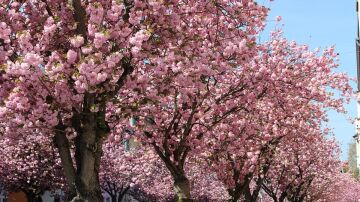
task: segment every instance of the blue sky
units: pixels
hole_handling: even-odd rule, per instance
[[[284,34],[288,39],[303,43],[309,44],[312,49],[318,47],[323,48],[332,45],[336,45],[336,49],[340,54],[340,66],[339,70],[346,72],[352,77],[356,77],[355,39],[357,34],[357,20],[355,6],[357,0],[276,0],[270,4],[267,0],[258,1],[271,9],[268,21],[268,29],[273,29],[282,25],[276,25],[275,16],[281,16],[283,26]],[[341,157],[344,161],[347,157],[347,152],[348,144],[352,139],[352,137],[355,133],[355,126],[349,122],[345,116],[334,112],[330,112],[329,117],[330,121],[329,125],[334,129],[335,136],[341,145],[342,153]],[[350,117],[356,117],[356,104],[354,100],[350,105],[345,107],[349,112]],[[265,39],[268,32],[266,32],[260,37]],[[352,86],[355,88],[355,84]]]

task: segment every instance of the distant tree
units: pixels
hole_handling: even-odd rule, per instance
[[[4,190],[11,192],[22,191],[26,194],[28,202],[37,202],[41,201],[41,196],[46,190],[53,191],[57,189],[64,188],[64,181],[59,157],[56,152],[56,149],[51,145],[52,140],[41,134],[28,134],[20,139],[8,138],[0,138],[0,182],[2,182]],[[0,193],[2,189],[0,185]]]
[[[0,185],[0,194],[4,194],[5,192],[4,187],[1,183]]]
[[[306,201],[322,201],[329,202],[327,201],[346,202],[357,202],[360,197],[360,183],[353,178],[352,176],[347,173],[338,173],[332,177],[333,179],[329,181],[324,184],[320,185],[314,189],[310,190],[308,197]]]
[[[151,148],[144,145],[127,150],[123,145],[118,144],[111,140],[103,144],[103,155],[101,161],[101,172],[99,173],[102,190],[110,195],[112,202],[119,202],[123,199],[125,195],[129,195],[138,201],[171,201],[178,200],[178,196],[173,193],[173,182],[171,174],[161,160]],[[186,166],[192,189],[191,194],[196,201],[206,200],[215,201],[225,201],[229,198],[226,189],[217,178],[215,173],[208,170],[201,166],[204,163],[197,159],[188,159]]]

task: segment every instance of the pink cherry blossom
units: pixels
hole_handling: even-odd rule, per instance
[[[75,36],[74,38],[70,39],[70,41],[73,47],[78,48],[84,44],[84,38],[81,36]]]
[[[75,201],[102,201],[100,184],[107,181],[101,173],[101,160],[117,166],[117,173],[110,173],[111,180],[126,179],[125,185],[137,187],[151,195],[158,193],[160,201],[176,194],[179,200],[196,199],[205,195],[219,201],[247,198],[236,188],[241,187],[254,202],[258,196],[260,180],[266,178],[276,171],[263,168],[278,160],[279,156],[291,157],[289,164],[294,165],[294,156],[289,155],[298,148],[289,148],[282,145],[297,145],[292,138],[311,139],[298,145],[316,150],[307,144],[317,135],[324,135],[322,123],[326,120],[326,108],[344,112],[343,106],[350,98],[352,91],[347,75],[334,71],[338,66],[334,47],[327,48],[322,52],[309,50],[308,46],[290,42],[283,37],[280,30],[272,32],[269,42],[258,43],[257,37],[265,27],[265,22],[269,9],[253,0],[215,1],[176,0],[172,1],[60,1],[56,0],[42,1],[34,0],[16,1],[4,0],[0,7],[0,133],[3,138],[25,139],[31,134],[43,135],[42,141],[53,142],[62,165],[69,192],[73,194]],[[108,147],[107,143],[121,145],[121,141],[136,138],[143,147],[132,155],[122,150],[115,151]],[[32,163],[24,165],[24,172],[40,164]],[[102,150],[115,159],[101,159]],[[25,147],[22,143],[9,141],[17,148]],[[301,162],[308,162],[309,153],[301,157]],[[276,147],[284,153],[275,155]],[[212,194],[204,186],[214,190]],[[333,92],[337,92],[339,97],[333,96]],[[36,145],[36,138],[30,141]],[[159,171],[158,176],[152,171]]]
[[[279,22],[282,20],[282,17],[280,16],[276,16],[275,19],[278,23]]]
[[[70,64],[76,63],[75,62],[77,59],[77,53],[73,50],[70,49],[67,53],[67,62]]]

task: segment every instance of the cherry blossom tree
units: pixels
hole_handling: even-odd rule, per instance
[[[107,147],[107,145],[104,145],[103,150],[104,154],[101,158],[101,167],[100,165],[101,170],[99,174],[100,178],[100,183],[103,191],[104,191],[110,195],[112,202],[121,201],[123,197],[129,189],[130,187],[129,183],[131,182],[131,173],[126,173],[122,171],[118,171],[120,165],[117,164],[116,159],[124,159],[124,155],[118,152],[114,152],[114,149]]]
[[[169,170],[174,180],[174,188],[176,193],[181,200],[189,200],[191,191],[190,182],[186,175],[184,168],[187,157],[202,138],[206,131],[211,131],[211,127],[219,123],[228,116],[242,109],[241,104],[236,105],[239,100],[245,105],[251,102],[252,98],[259,96],[263,93],[264,89],[259,88],[255,91],[250,92],[255,89],[248,85],[250,77],[243,78],[238,69],[242,64],[247,63],[256,52],[255,36],[263,27],[262,21],[266,15],[267,9],[251,1],[228,4],[224,2],[217,1],[209,7],[202,7],[201,4],[189,2],[189,6],[201,13],[208,13],[200,18],[194,16],[193,25],[206,26],[189,35],[199,40],[192,44],[183,44],[179,50],[177,46],[165,50],[166,57],[160,60],[156,58],[148,58],[144,63],[149,67],[148,71],[129,84],[134,85],[134,91],[125,98],[129,106],[118,105],[122,112],[133,111],[132,118],[138,119],[137,128],[141,141],[151,144]],[[179,33],[179,43],[183,43],[188,38]],[[179,28],[188,30],[188,24],[184,23]],[[208,26],[214,28],[214,30],[208,29]]]
[[[314,134],[315,136],[302,137],[298,136],[289,141],[284,142],[284,144],[279,145],[276,151],[278,153],[271,163],[269,172],[264,177],[262,187],[271,198],[275,201],[285,201],[285,199],[292,201],[304,201],[308,196],[312,189],[318,189],[317,184],[323,184],[329,181],[340,172],[339,149],[334,141],[328,140],[320,134]]]
[[[164,185],[161,180],[163,176],[160,173],[156,165],[159,164],[159,160],[156,155],[154,155],[152,151],[145,147],[132,148],[128,151],[121,142],[120,144],[116,141],[110,142],[108,141],[103,148],[104,153],[101,160],[101,171],[99,175],[102,189],[109,194],[113,202],[120,202],[125,195],[126,194],[133,195],[135,191],[139,195],[139,191],[153,190],[158,192],[152,193],[150,191],[148,196],[142,196],[143,197],[151,198],[151,195],[159,197],[163,194],[169,194],[169,189],[160,189]],[[159,194],[158,188],[164,192],[165,193]],[[134,196],[137,198],[141,197],[141,196]],[[156,183],[158,186],[152,185]],[[145,188],[148,186],[152,188]]]
[[[309,190],[309,194],[307,196],[306,200],[312,201],[323,202],[337,201],[342,202],[357,202],[360,198],[360,184],[351,174],[347,173],[338,173],[334,175],[329,180],[318,183],[313,187]]]
[[[52,144],[51,140],[45,138],[38,135],[36,136],[32,135],[28,135],[16,140],[8,138],[2,138],[0,142],[0,180],[3,184],[5,189],[9,192],[18,191],[23,191],[30,202],[35,202],[39,200],[44,191],[54,191],[57,189],[64,188],[64,181],[59,157]]]
[[[146,196],[148,201],[151,199],[164,201],[168,199],[174,198],[172,187],[173,181],[171,175],[159,157],[155,154],[153,150],[145,145],[139,145],[128,150],[121,144],[115,143],[118,141],[109,141],[103,146],[104,154],[102,157],[102,162],[100,176],[100,180],[103,190],[109,194],[113,201],[120,201],[125,193],[141,200]],[[202,167],[203,163],[198,160],[192,159],[186,165],[189,176],[191,180],[192,190],[192,194],[196,200],[205,199],[213,201],[222,201],[228,199],[225,188],[222,184],[216,177],[216,173],[208,172],[207,168]],[[142,191],[142,197],[137,195]]]
[[[218,178],[215,172],[213,172],[206,167],[204,162],[197,158],[196,159],[190,158],[186,163],[186,169],[188,176],[191,181],[192,192],[191,193],[197,201],[211,201],[216,202],[227,201],[229,198],[226,188]]]
[[[203,139],[213,145],[229,131],[220,124],[243,120],[238,117],[246,117],[249,112],[259,112],[255,122],[244,121],[234,128],[244,127],[243,123],[250,125],[245,128],[245,136],[251,136],[259,131],[269,140],[279,138],[281,134],[279,127],[294,127],[303,125],[310,117],[316,126],[325,116],[325,108],[332,108],[342,112],[343,98],[336,98],[327,91],[327,87],[340,91],[347,99],[352,92],[345,74],[332,72],[338,65],[333,47],[327,49],[321,54],[317,51],[309,51],[306,45],[302,46],[284,39],[275,31],[272,40],[264,45],[260,45],[245,43],[246,45],[228,53],[229,46],[221,54],[202,54],[206,58],[199,57],[195,63],[178,55],[160,61],[149,59],[143,63],[152,67],[162,66],[163,70],[157,69],[149,70],[144,77],[140,77],[132,84],[136,86],[134,94],[127,97],[129,105],[122,110],[136,111],[136,114],[132,113],[133,118],[138,120],[137,128],[143,142],[149,142],[163,161],[173,177],[175,190],[178,196],[185,200],[190,198],[191,187],[184,168],[187,157],[210,146],[199,144]],[[195,66],[200,69],[189,69],[179,72],[172,68],[185,66]],[[234,137],[242,136],[237,130]],[[300,115],[303,122],[297,123]],[[218,125],[222,128],[214,132]],[[207,40],[212,41],[211,34]],[[220,138],[219,131],[224,134]],[[199,147],[198,151],[194,148]]]
[[[326,109],[333,109],[343,113],[343,103],[348,102],[352,92],[346,75],[342,73],[337,73],[333,71],[338,65],[336,61],[336,54],[331,46],[321,54],[317,51],[309,51],[307,46],[298,45],[294,42],[289,42],[281,36],[281,32],[273,32],[271,41],[260,47],[259,55],[254,57],[253,62],[246,64],[255,69],[252,73],[248,71],[242,75],[252,78],[252,82],[257,79],[263,81],[255,84],[259,85],[258,89],[267,89],[264,93],[252,100],[250,105],[240,105],[245,109],[232,116],[228,116],[227,120],[213,128],[213,135],[205,136],[204,146],[211,149],[203,152],[203,156],[208,159],[210,167],[215,171],[228,189],[233,201],[237,201],[241,197],[249,201],[254,201],[258,197],[264,175],[269,171],[271,163],[276,156],[275,151],[279,143],[295,137],[305,137],[310,134],[321,134],[321,123],[326,120]],[[334,97],[332,91],[339,91],[344,97]]]
[[[210,76],[237,66],[251,57],[251,49],[255,42],[255,35],[262,27],[268,9],[251,0],[241,1],[184,1],[180,0],[162,1],[125,0],[121,1],[83,1],[79,0],[65,1],[54,0],[42,1],[23,1],[1,0],[0,6],[0,80],[2,87],[0,94],[0,114],[1,132],[8,136],[20,136],[32,130],[54,136],[54,140],[59,152],[67,181],[75,197],[73,201],[102,201],[98,172],[103,141],[111,131],[105,114],[109,105],[117,106],[124,102],[131,103],[135,107],[140,98],[129,98],[128,94],[134,91],[144,90],[149,82],[161,82],[166,85],[176,77],[174,84],[181,83],[186,84],[199,77],[204,83],[217,82]],[[158,88],[153,85],[146,91],[147,99],[141,102],[150,102],[156,94],[152,89],[157,88],[160,95],[169,92],[182,92],[182,104],[178,104],[184,113],[184,121],[195,114],[190,112],[195,104],[187,92],[197,86],[191,85],[189,89]],[[188,182],[182,169],[182,162],[174,167],[174,162],[166,160],[171,167],[176,186],[185,198],[189,197],[187,186]],[[184,147],[184,138],[177,153],[185,157],[189,150]],[[120,116],[126,116],[131,108],[120,112]],[[73,160],[70,151],[73,146],[75,155]],[[189,123],[184,136],[189,136]],[[196,81],[203,88],[207,85]],[[236,93],[232,89],[228,89],[230,94]],[[227,99],[225,95],[218,102]],[[197,105],[203,102],[196,100]],[[156,77],[162,79],[153,81]]]

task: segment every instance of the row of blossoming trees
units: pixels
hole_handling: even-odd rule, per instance
[[[143,200],[174,200],[255,201],[260,198],[271,201],[356,201],[360,194],[360,185],[346,174],[341,174],[337,145],[329,136],[330,131],[324,125],[327,109],[344,113],[343,104],[349,101],[352,92],[347,75],[333,71],[338,65],[334,47],[312,51],[307,46],[286,40],[279,30],[272,32],[269,42],[257,43],[258,35],[264,28],[268,9],[252,0],[213,0],[209,1],[179,0],[154,1],[124,0],[116,1],[0,0],[0,127],[1,179],[8,190],[22,190],[33,198],[46,189],[64,189],[72,201],[102,201],[101,191],[107,192],[115,201],[120,200],[126,192],[142,192]],[[137,148],[125,148],[122,142],[138,141]]]

